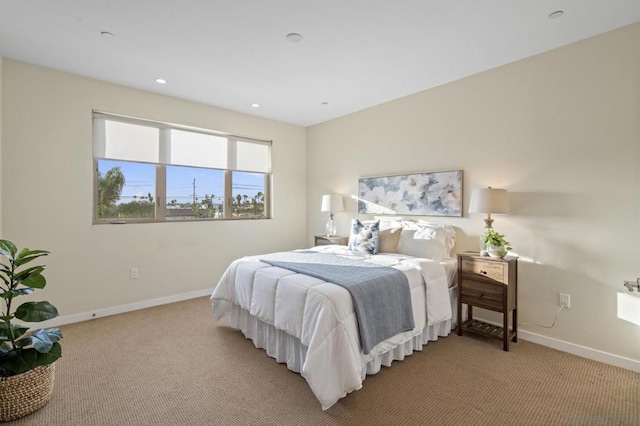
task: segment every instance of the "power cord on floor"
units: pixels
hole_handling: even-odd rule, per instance
[[[530,323],[519,323],[518,326],[527,325],[534,325],[543,328],[550,329],[554,327],[558,318],[560,313],[566,306],[565,304],[562,304],[559,309],[555,315],[553,322],[550,326],[540,325],[542,324]]]

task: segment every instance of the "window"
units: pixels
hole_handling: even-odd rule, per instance
[[[265,182],[262,174],[257,173],[239,172],[234,171],[232,174],[232,206],[231,213],[233,218],[255,218],[263,217],[265,213],[264,207],[265,189]]]
[[[211,218],[224,218],[224,171],[213,169],[176,166],[167,166],[166,175],[166,189],[167,195],[166,220],[177,220]]]
[[[161,221],[235,219],[269,219],[270,179],[270,142],[180,126],[94,112],[93,125],[94,165],[94,223],[156,222]]]
[[[137,218],[155,218],[155,185],[155,166],[151,164],[108,160],[99,160],[98,165],[98,189],[97,212],[99,218],[109,220]]]

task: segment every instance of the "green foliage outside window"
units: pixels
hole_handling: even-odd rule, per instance
[[[234,199],[232,209],[234,217],[239,217],[260,218],[264,217],[264,193],[258,192],[255,197],[250,198],[249,196],[237,194]]]
[[[120,168],[116,166],[107,171],[104,175],[98,171],[98,219],[105,219],[145,218],[151,218],[155,217],[155,205],[153,197],[149,192],[147,197],[141,197],[137,200],[126,203],[117,204],[121,198],[121,194],[126,182],[125,177]]]

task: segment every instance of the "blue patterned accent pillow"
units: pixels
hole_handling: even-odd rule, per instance
[[[380,236],[380,221],[362,223],[357,219],[353,219],[351,229],[348,246],[349,250],[359,252],[371,254],[378,254]]]

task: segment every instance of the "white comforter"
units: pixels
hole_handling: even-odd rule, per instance
[[[452,315],[448,288],[450,279],[443,263],[425,259],[393,254],[364,255],[352,253],[342,246],[320,246],[313,249],[345,256],[357,257],[365,261],[393,267],[404,272],[409,280],[415,326],[414,330],[401,333],[376,345],[368,355],[363,354],[360,347],[356,318],[350,294],[346,289],[322,280],[263,263],[258,260],[259,256],[242,258],[233,262],[225,272],[213,292],[211,299],[215,316],[219,320],[230,314],[230,304],[238,305],[262,321],[299,339],[307,349],[306,356],[300,372],[321,404],[323,409],[327,409],[346,394],[361,387],[363,366],[373,358],[421,334],[425,326],[450,319]]]

